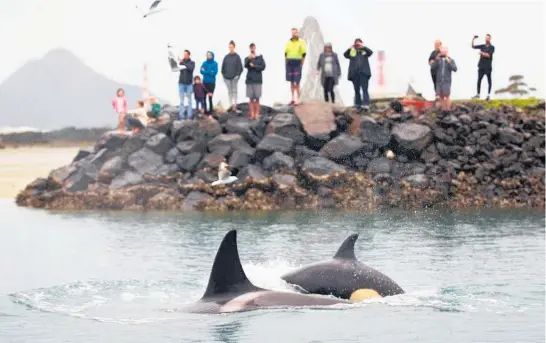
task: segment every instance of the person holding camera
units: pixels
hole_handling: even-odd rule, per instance
[[[436,40],[434,44],[434,49],[430,55],[428,61],[430,67],[436,59],[439,58],[441,46],[442,44],[440,40]],[[431,75],[433,83],[434,90],[436,93],[436,76],[435,71],[431,69]]]
[[[355,94],[355,107],[367,110],[369,109],[370,100],[368,91],[369,81],[371,77],[371,72],[369,60],[373,53],[373,51],[364,45],[361,39],[357,38],[351,46],[344,52],[344,57],[350,60],[348,71],[348,80],[353,82]],[[362,97],[360,92],[362,88]]]
[[[452,72],[457,72],[457,67],[455,61],[448,54],[448,47],[442,46],[440,53],[431,65],[431,70],[435,71],[436,79],[436,94],[440,102],[441,109],[445,111],[449,111],[451,107],[450,95],[452,80]]]
[[[491,43],[491,35],[486,33],[485,40],[485,44],[476,45],[474,41],[478,38],[478,34],[474,36],[472,42],[472,48],[480,50],[480,58],[478,64],[478,74],[477,91],[477,95],[472,98],[479,99],[481,91],[481,83],[484,76],[488,77],[487,78],[488,84],[488,95],[486,100],[490,100],[490,97],[492,85],[491,72],[492,74],[492,67],[493,55],[495,51],[495,47]]]

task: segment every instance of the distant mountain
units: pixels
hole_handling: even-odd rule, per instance
[[[101,127],[114,127],[116,123],[116,118],[111,107],[111,100],[115,94],[116,89],[124,87],[130,108],[141,98],[141,87],[132,85],[122,84],[109,79],[98,73],[86,65],[71,52],[63,49],[55,49],[46,54],[42,59],[30,61],[24,65],[0,85],[0,127],[7,127],[26,126],[41,129],[57,129],[71,126],[80,128]]]

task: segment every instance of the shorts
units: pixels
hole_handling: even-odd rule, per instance
[[[302,69],[301,60],[299,59],[288,59],[286,62],[286,81],[293,83],[299,84],[301,80],[302,73]]]
[[[262,92],[262,84],[247,84],[246,87],[246,95],[249,99],[254,100],[258,100],[261,98]]]
[[[450,95],[451,85],[439,84],[437,84],[436,87],[436,95],[442,97],[449,97]]]

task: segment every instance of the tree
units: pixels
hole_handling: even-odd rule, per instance
[[[530,87],[523,81],[524,77],[521,75],[512,75],[509,79],[509,85],[504,88],[499,89],[495,91],[495,94],[505,94],[507,93],[511,95],[519,95],[519,96],[528,94],[536,91],[536,87]]]

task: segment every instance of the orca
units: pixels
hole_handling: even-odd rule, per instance
[[[352,234],[343,242],[335,254],[332,259],[318,262],[307,265],[281,276],[284,281],[294,286],[297,290],[313,294],[332,295],[344,299],[349,299],[355,301],[359,301],[375,297],[382,297],[403,294],[404,290],[389,277],[357,260],[354,251],[354,247],[355,243],[358,238],[358,234]]]
[[[312,295],[293,292],[285,292],[268,290],[253,285],[247,277],[242,267],[239,256],[236,238],[237,234],[236,230],[232,230],[227,233],[222,241],[215,257],[206,290],[200,300],[184,309],[188,313],[223,313],[238,312],[270,307],[294,307],[317,306],[327,306],[337,304],[351,304],[351,301],[318,295]]]

